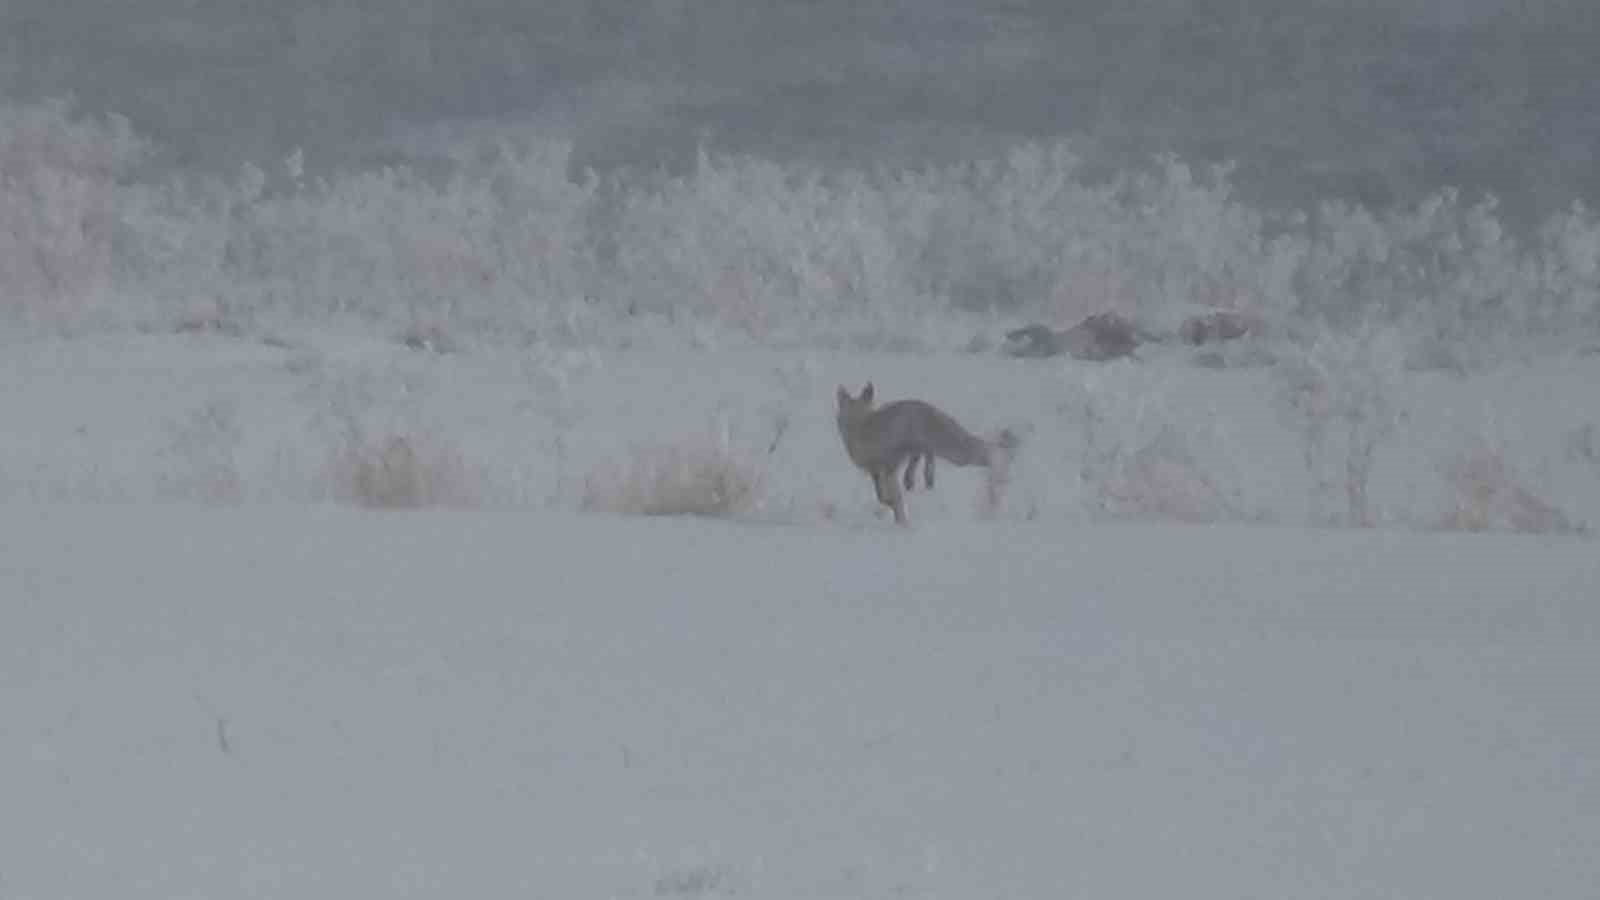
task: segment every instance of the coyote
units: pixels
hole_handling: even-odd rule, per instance
[[[997,499],[1018,441],[1012,430],[1003,430],[993,442],[971,434],[952,417],[928,403],[916,399],[899,400],[874,410],[874,386],[868,381],[859,397],[852,397],[843,385],[837,388],[837,424],[850,460],[871,477],[878,501],[893,510],[896,524],[908,524],[901,486],[895,475],[901,463],[906,463],[902,481],[906,491],[914,490],[916,463],[922,462],[925,487],[934,487],[935,456],[959,466],[980,465],[989,469],[988,500],[992,505]]]

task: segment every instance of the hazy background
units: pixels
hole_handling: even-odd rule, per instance
[[[70,96],[86,114],[120,113],[161,148],[152,165],[233,171],[243,160],[269,166],[300,146],[308,173],[426,158],[426,134],[447,138],[471,126],[527,127],[573,140],[572,168],[665,163],[680,172],[699,146],[780,159],[898,165],[992,157],[1020,139],[1071,136],[1090,173],[1146,163],[1153,153],[1169,151],[1191,163],[1237,160],[1233,182],[1242,200],[1265,209],[1301,208],[1328,198],[1347,198],[1372,209],[1413,201],[1442,186],[1498,193],[1506,222],[1525,225],[1600,191],[1600,17],[1592,0],[998,0],[955,3],[932,0],[538,0],[6,0],[0,7],[0,99],[21,102]]]
[[[1600,726],[1589,686],[1600,680],[1600,555],[1600,214],[1596,207],[1600,1],[938,0],[0,0],[0,587],[9,626],[0,630],[0,896],[173,896],[986,897],[1229,896],[1579,897],[1600,883]],[[896,528],[839,442],[835,390],[872,381],[880,398],[922,397],[983,434],[1011,427],[1023,440],[1003,479],[950,464],[908,496],[911,530]],[[1133,359],[1012,359],[1004,335],[1025,324],[1067,329],[1120,314],[1146,339]],[[1185,326],[1221,315],[1249,324],[1248,337],[1195,347]]]

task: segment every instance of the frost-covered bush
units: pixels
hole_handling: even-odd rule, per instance
[[[432,179],[401,167],[307,178],[298,152],[267,171],[248,163],[229,179],[169,175],[155,180],[134,180],[134,166],[149,149],[120,118],[98,121],[76,116],[65,103],[0,108],[0,292],[11,315],[78,325],[94,300],[117,305],[125,320],[184,320],[196,314],[243,317],[271,309],[314,323],[343,315],[378,321],[385,330],[448,320],[491,327],[539,320],[584,294],[593,279],[593,244],[589,226],[595,183],[569,179],[565,143],[530,141],[491,149],[462,148],[448,176]]]
[[[635,447],[631,457],[623,464],[609,463],[588,474],[581,506],[586,510],[650,516],[683,516],[723,517],[748,512],[758,499],[762,481],[759,471],[748,460],[709,440],[684,443]]]
[[[1103,184],[1089,183],[1079,172],[1079,161],[1066,143],[1021,146],[1004,158],[903,176],[888,183],[897,240],[906,256],[917,261],[916,274],[922,291],[959,307],[1033,313],[1071,323],[1099,311],[1147,312],[1170,304],[1198,302],[1233,307],[1261,305],[1262,298],[1289,289],[1293,246],[1264,236],[1262,216],[1232,200],[1225,168],[1197,179],[1189,167],[1167,156],[1152,171],[1123,173]]]
[[[301,394],[312,410],[306,433],[319,439],[323,455],[320,466],[314,464],[309,478],[313,497],[366,507],[387,509],[438,506],[476,506],[491,500],[491,474],[470,462],[457,446],[449,430],[423,418],[421,399],[429,381],[423,371],[398,366],[388,370],[362,370],[319,374]]]
[[[1520,240],[1502,227],[1493,198],[1467,205],[1455,190],[1443,190],[1412,209],[1378,213],[1344,203],[1324,203],[1307,232],[1305,260],[1296,278],[1296,310],[1343,329],[1369,321],[1404,322],[1422,333],[1452,340],[1547,331],[1579,324],[1593,325],[1600,313],[1600,223],[1580,205],[1548,221],[1531,239]]]
[[[1397,334],[1369,328],[1357,333],[1325,332],[1300,357],[1281,361],[1279,368],[1279,411],[1301,435],[1304,464],[1311,479],[1313,516],[1324,522],[1367,528],[1376,524],[1370,502],[1369,487],[1378,449],[1393,433],[1401,422],[1400,385],[1403,374],[1403,350]]]
[[[694,172],[648,186],[621,184],[617,283],[633,304],[711,314],[760,333],[778,323],[877,310],[903,317],[950,309],[994,311],[1071,323],[1108,308],[1148,319],[1195,305],[1242,310],[1349,331],[1371,322],[1404,325],[1412,335],[1453,340],[1521,335],[1600,323],[1600,221],[1581,205],[1551,219],[1535,234],[1519,237],[1502,226],[1492,199],[1467,205],[1454,190],[1441,191],[1413,208],[1376,211],[1330,201],[1310,216],[1270,217],[1235,199],[1225,166],[1198,173],[1172,156],[1097,184],[1085,177],[1067,143],[1022,145],[1004,158],[922,170],[856,176],[803,171],[753,159],[702,156]]]
[[[471,506],[481,502],[475,491],[475,480],[460,455],[451,448],[423,435],[394,434],[378,437],[353,434],[350,442],[343,444],[329,460],[327,474],[336,499],[365,507],[389,509],[437,506]]]
[[[1091,231],[1106,222],[1113,203],[1110,190],[1086,186],[1078,180],[1079,160],[1065,144],[1046,147],[1035,145],[1019,148],[1004,159],[983,161],[902,175],[882,182],[894,211],[895,241],[902,254],[917,264],[914,276],[921,291],[961,308],[1013,310],[1044,307],[1071,275],[1090,275],[1102,268],[1105,241]]]
[[[227,264],[233,231],[234,211],[244,200],[240,186],[213,180],[173,179],[161,184],[131,184],[119,189],[114,281],[125,320],[183,326],[201,322],[234,326],[252,312],[249,296]]]
[[[1137,274],[1130,283],[1144,311],[1194,304],[1233,309],[1272,308],[1275,299],[1292,289],[1292,274],[1304,252],[1291,237],[1269,235],[1267,218],[1233,199],[1228,167],[1217,167],[1197,179],[1189,166],[1167,155],[1154,171],[1123,176],[1119,181],[1126,221],[1120,223],[1114,257],[1121,268]]]
[[[1088,513],[1095,516],[1197,522],[1253,519],[1259,517],[1246,511],[1238,490],[1202,461],[1199,445],[1218,442],[1218,434],[1202,434],[1183,425],[1167,394],[1171,384],[1142,375],[1121,376],[1109,371],[1072,379],[1066,386],[1060,408],[1083,437],[1079,476]]]
[[[1267,305],[1267,297],[1290,290],[1297,249],[1291,242],[1264,236],[1262,217],[1232,200],[1223,169],[1197,180],[1187,166],[1167,157],[1154,172],[1122,175],[1103,185],[1085,182],[1068,144],[1025,144],[1001,159],[915,171],[825,175],[752,159],[700,155],[695,171],[624,195],[619,239],[620,279],[635,304],[710,314],[759,332],[782,321],[892,309],[904,318],[949,308],[1028,313],[1072,321],[1105,308],[1144,310],[1185,301],[1237,307]]]
[[[1575,202],[1569,209],[1546,220],[1538,231],[1533,263],[1537,289],[1534,300],[1526,306],[1527,317],[1538,326],[1552,331],[1573,324],[1581,324],[1593,328],[1600,327],[1600,220],[1580,202]]]
[[[1522,235],[1506,230],[1492,201],[1469,203],[1448,189],[1411,208],[1375,210],[1330,201],[1306,216],[1269,216],[1236,199],[1225,166],[1199,171],[1168,155],[1139,170],[1091,179],[1066,142],[1025,144],[998,158],[917,170],[829,171],[702,151],[693,170],[681,175],[572,176],[569,144],[541,139],[446,145],[446,160],[433,175],[401,167],[308,176],[299,153],[262,169],[247,163],[231,178],[136,178],[146,146],[121,119],[91,120],[57,103],[0,109],[0,289],[9,317],[83,325],[100,298],[133,310],[124,320],[244,319],[265,311],[319,325],[334,317],[367,322],[382,333],[444,327],[464,336],[563,330],[576,342],[600,339],[608,322],[643,313],[730,326],[762,340],[830,342],[865,332],[907,338],[940,313],[972,311],[1068,324],[1111,309],[1149,321],[1199,305],[1234,309],[1348,332],[1366,323],[1403,324],[1411,338],[1450,344],[1600,328],[1600,218],[1578,204]]]
[[[618,236],[617,278],[631,307],[713,317],[762,336],[780,324],[829,316],[866,314],[908,304],[911,284],[905,261],[891,242],[889,215],[884,196],[859,178],[826,178],[814,171],[794,171],[760,160],[716,158],[702,152],[693,174],[624,193]]]
[[[308,317],[347,314],[411,324],[417,319],[493,323],[530,323],[584,292],[591,268],[584,224],[594,185],[566,179],[567,145],[550,142],[518,152],[504,150],[486,162],[467,167],[439,183],[407,170],[393,168],[315,181],[293,190],[261,196],[237,212],[230,252],[231,270],[242,283],[260,286],[274,301]]]
[[[1442,529],[1475,531],[1500,530],[1533,533],[1572,533],[1580,530],[1560,508],[1534,491],[1524,477],[1502,452],[1486,443],[1456,453],[1439,467],[1450,488],[1450,504],[1439,525]]]
[[[11,319],[67,323],[87,313],[112,283],[119,182],[148,151],[147,143],[133,134],[126,119],[114,116],[101,120],[77,116],[65,101],[23,107],[0,105],[0,309]]]

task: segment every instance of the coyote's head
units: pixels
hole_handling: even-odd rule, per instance
[[[841,419],[853,419],[871,412],[873,408],[874,396],[874,388],[871,382],[867,382],[863,388],[859,397],[852,397],[846,388],[842,385],[837,388],[836,394],[838,406],[838,414]]]

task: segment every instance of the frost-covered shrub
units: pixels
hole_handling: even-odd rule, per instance
[[[1569,533],[1579,530],[1559,507],[1542,497],[1529,487],[1521,473],[1497,450],[1485,444],[1458,453],[1439,468],[1451,489],[1450,505],[1439,525],[1443,529],[1476,531],[1499,530],[1532,533]]]
[[[1189,304],[1235,309],[1252,309],[1270,306],[1270,298],[1287,290],[1300,249],[1291,241],[1267,236],[1264,216],[1234,200],[1226,166],[1213,168],[1199,178],[1189,166],[1167,155],[1150,171],[1126,173],[1112,181],[1114,205],[1106,209],[1107,221],[1089,223],[1090,238],[1096,240],[1100,266],[1132,300],[1131,312],[1152,313]]]
[[[652,516],[692,516],[724,517],[749,511],[759,496],[762,480],[759,472],[751,463],[724,447],[708,441],[637,447],[625,464],[605,464],[587,476],[582,504],[585,510]]]
[[[1377,213],[1344,203],[1324,203],[1309,231],[1305,262],[1296,278],[1298,312],[1345,329],[1366,321],[1404,322],[1423,334],[1452,340],[1545,331],[1584,323],[1593,324],[1600,313],[1600,224],[1580,205],[1548,221],[1531,240],[1519,240],[1501,225],[1493,198],[1467,205],[1455,190],[1443,190],[1411,209]]]
[[[1375,525],[1368,490],[1378,448],[1396,430],[1402,415],[1399,393],[1403,372],[1403,347],[1394,332],[1368,329],[1359,333],[1325,332],[1299,357],[1282,361],[1278,367],[1280,412],[1301,435],[1304,462],[1312,481],[1312,514],[1325,522],[1364,527]]]
[[[1154,171],[1121,174],[1104,184],[1091,184],[1080,175],[1078,159],[1065,143],[1019,147],[1002,160],[947,167],[889,182],[896,239],[907,247],[902,253],[918,262],[917,275],[922,291],[964,308],[1024,311],[1070,322],[1107,309],[1135,313],[1178,303],[1201,303],[1233,307],[1262,305],[1262,298],[1289,288],[1293,245],[1263,236],[1263,217],[1232,200],[1226,169],[1214,169],[1202,180],[1175,158],[1163,157]]]
[[[77,116],[68,103],[58,101],[29,106],[0,106],[0,308],[9,318],[63,322],[83,314],[113,282],[112,250],[118,209],[117,194],[120,179],[147,153],[147,143],[132,133],[127,120],[114,115],[103,120]]]
[[[353,434],[350,441],[336,448],[328,464],[328,476],[336,499],[362,506],[387,509],[438,506],[472,506],[480,502],[471,473],[459,453],[431,438],[414,434],[391,434],[380,436]]]
[[[1079,160],[1066,144],[1024,146],[1000,160],[988,160],[901,175],[881,182],[894,211],[895,240],[902,254],[916,263],[915,281],[921,291],[962,308],[1011,310],[1044,307],[1068,274],[1085,274],[1096,270],[1101,243],[1089,230],[1106,220],[1111,198],[1107,189],[1086,187],[1078,179]]]
[[[161,184],[129,184],[119,191],[117,240],[115,246],[115,284],[130,318],[157,318],[160,324],[182,328],[203,321],[236,328],[251,312],[246,296],[227,268],[234,209],[243,201],[241,187],[216,180],[171,179]]]
[[[1600,220],[1581,203],[1577,202],[1567,210],[1548,219],[1539,229],[1534,254],[1534,267],[1538,289],[1534,302],[1526,305],[1527,317],[1544,329],[1553,330],[1578,322],[1591,328],[1600,327]]]
[[[1343,328],[1362,321],[1407,319],[1430,324],[1452,334],[1513,293],[1517,269],[1516,252],[1494,218],[1490,201],[1464,207],[1453,190],[1430,197],[1415,210],[1379,214],[1344,203],[1326,203],[1320,208],[1311,232],[1312,240],[1299,283],[1301,310]]]
[[[1243,307],[1269,305],[1267,298],[1289,291],[1300,248],[1291,241],[1264,236],[1261,216],[1232,200],[1225,169],[1198,180],[1186,166],[1168,157],[1153,172],[1123,175],[1099,186],[1083,180],[1068,144],[1026,144],[1000,159],[914,171],[824,175],[751,159],[700,155],[695,172],[640,189],[624,190],[619,235],[619,279],[636,305],[710,314],[759,332],[783,321],[889,309],[907,318],[942,308],[1027,312],[1067,320],[1110,308],[1145,310],[1179,302]]]
[[[546,144],[522,153],[506,151],[487,163],[461,170],[440,184],[400,168],[318,180],[298,190],[259,199],[241,211],[230,248],[233,270],[241,281],[265,286],[278,301],[305,315],[354,314],[410,323],[419,318],[491,323],[532,321],[583,292],[590,270],[584,223],[594,184],[570,182],[566,176],[566,144]]]
[[[318,370],[299,396],[311,413],[304,432],[308,440],[283,447],[279,477],[287,479],[289,489],[308,490],[310,498],[373,508],[413,508],[435,506],[479,506],[499,499],[494,473],[465,456],[458,440],[460,432],[426,414],[426,398],[431,382],[428,366],[402,359],[386,367]]]
[[[857,178],[828,179],[813,171],[794,171],[761,160],[716,158],[701,152],[694,173],[626,192],[621,204],[617,274],[631,307],[718,318],[761,336],[779,323],[817,318],[823,314],[860,314],[904,304],[909,282],[903,261],[889,240],[888,213],[882,195]]]
[[[1256,518],[1245,511],[1236,490],[1228,489],[1202,461],[1195,445],[1202,436],[1185,429],[1169,404],[1165,384],[1150,382],[1143,378],[1117,378],[1113,375],[1095,374],[1070,382],[1061,409],[1083,436],[1083,446],[1079,476],[1088,510],[1094,516],[1198,522]]]
[[[91,120],[57,103],[0,109],[0,300],[11,317],[81,324],[101,296],[174,320],[239,320],[267,310],[318,324],[334,316],[368,321],[384,333],[446,324],[463,335],[531,329],[589,342],[630,312],[713,320],[763,339],[831,343],[868,335],[912,346],[934,314],[965,310],[1069,324],[1110,309],[1151,323],[1199,304],[1349,331],[1369,322],[1404,324],[1413,339],[1445,345],[1600,327],[1600,218],[1577,204],[1526,235],[1507,231],[1492,201],[1468,203],[1447,189],[1410,208],[1379,210],[1328,202],[1306,217],[1272,217],[1237,200],[1226,167],[1197,170],[1173,157],[1097,180],[1086,175],[1067,142],[1026,144],[998,158],[909,171],[829,171],[701,151],[694,170],[682,175],[571,177],[571,146],[559,140],[446,143],[441,175],[391,168],[307,177],[299,153],[264,170],[247,162],[231,180],[176,176],[139,182],[135,165],[147,149],[121,119]]]
[[[463,507],[481,505],[487,498],[482,494],[487,480],[439,430],[380,423],[372,413],[356,414],[341,411],[334,414],[335,427],[328,432],[327,454],[321,475],[321,489],[317,492],[341,503],[380,509],[397,509],[439,506]]]

